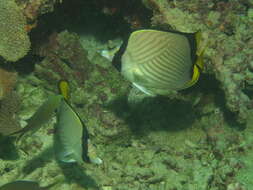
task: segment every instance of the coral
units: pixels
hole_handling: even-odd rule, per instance
[[[18,95],[15,92],[11,92],[0,101],[0,134],[1,134],[5,136],[17,131],[21,129],[19,122],[18,114],[20,102]]]
[[[209,2],[201,0],[181,1],[161,1],[147,0],[145,1],[146,6],[154,10],[154,15],[152,19],[153,26],[166,25],[174,29],[184,32],[195,32],[201,29],[209,42],[205,52],[205,57],[206,67],[204,72],[215,76],[215,77],[220,83],[220,88],[224,91],[226,100],[226,105],[229,110],[237,115],[237,120],[241,123],[247,122],[249,110],[252,109],[252,103],[251,96],[247,92],[253,80],[252,63],[253,56],[252,53],[253,44],[252,37],[253,33],[252,22],[252,3],[248,1],[244,3],[240,1],[220,1]]]
[[[23,11],[23,12],[26,17],[30,22],[35,21],[38,17],[39,16],[53,11],[56,3],[62,3],[63,0],[32,0],[34,1],[26,0],[16,0],[16,1],[18,5]]]
[[[14,88],[16,84],[17,78],[17,73],[16,73],[12,71],[8,71],[2,68],[0,68],[0,134],[4,135],[8,135],[16,131],[21,129],[19,123],[18,113],[20,104],[19,96],[15,91],[14,93]]]
[[[25,29],[26,20],[20,9],[16,4],[14,0],[1,0],[0,3],[0,56],[1,56],[8,61],[10,61],[14,62],[25,56],[29,50],[30,46],[30,41]]]
[[[0,100],[2,99],[12,91],[15,84],[16,83],[17,73],[13,72],[10,72],[6,70],[0,68]]]

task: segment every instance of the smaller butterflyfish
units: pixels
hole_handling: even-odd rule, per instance
[[[68,102],[69,100],[69,86],[67,81],[59,81],[59,92],[63,95],[64,99],[62,99],[56,114],[57,118],[57,122],[55,126],[55,151],[57,159],[63,162],[69,163],[76,162],[81,163],[84,161],[89,161],[88,152],[88,132],[84,124],[81,119]]]
[[[70,93],[68,85],[68,82],[62,80],[59,84],[59,91],[64,97],[61,102],[56,115],[57,117],[57,122],[55,126],[56,131],[55,132],[55,151],[57,159],[63,162],[68,163],[74,163],[76,162],[80,164],[84,162],[84,161],[89,162],[96,164],[101,164],[102,160],[98,157],[97,157],[94,146],[90,143],[89,137],[88,130],[79,116],[74,110],[70,104],[68,99]]]
[[[144,29],[132,32],[126,41],[122,45],[120,49],[113,58],[113,64],[122,74],[129,81],[135,86],[145,93],[151,95],[167,95],[172,91],[176,91],[188,88],[196,83],[199,79],[200,73],[203,68],[203,51],[199,50],[201,35],[200,31],[193,34],[187,33],[162,31],[149,29]]]
[[[16,181],[8,183],[0,187],[0,190],[49,190],[53,185],[54,187],[55,183],[49,185],[45,187],[40,187],[38,183],[33,181],[21,180],[17,181]]]
[[[88,147],[87,143],[88,137],[88,133],[85,126],[84,125],[80,118],[77,114],[68,103],[64,100],[63,99],[56,114],[57,116],[57,122],[55,126],[55,149],[57,159],[64,162],[68,163],[75,162],[81,163],[85,160],[86,161],[88,161],[87,153]]]

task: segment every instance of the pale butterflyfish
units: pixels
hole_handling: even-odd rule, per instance
[[[203,69],[203,57],[202,59],[203,51],[199,50],[201,35],[200,31],[192,34],[170,31],[172,32],[149,29],[144,29],[132,32],[116,54],[113,59],[113,64],[122,74],[129,81],[135,86],[145,93],[151,95],[167,95],[172,91],[178,91],[189,87],[195,84],[199,78],[201,70]]]

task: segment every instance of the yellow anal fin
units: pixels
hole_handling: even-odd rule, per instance
[[[204,68],[204,63],[203,56],[206,46],[207,45],[203,46],[202,41],[202,32],[199,31],[195,33],[195,37],[197,48],[196,52],[197,58],[197,59],[193,66],[193,72],[191,81],[188,82],[185,86],[185,88],[187,88],[195,84],[198,80],[201,72]]]
[[[193,72],[191,81],[190,81],[185,85],[185,89],[186,88],[193,86],[198,80],[200,75],[200,69],[197,65],[196,63],[193,67]]]

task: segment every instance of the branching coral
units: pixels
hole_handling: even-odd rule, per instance
[[[8,61],[10,61],[14,62],[21,58],[25,56],[29,50],[30,46],[30,41],[25,29],[26,20],[20,9],[16,4],[14,0],[1,0],[0,3],[0,56],[1,56]]]

